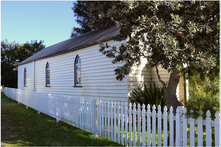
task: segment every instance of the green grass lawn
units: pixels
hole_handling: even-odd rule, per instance
[[[106,139],[100,137],[95,140],[93,134],[82,130],[75,127],[62,122],[56,123],[55,119],[49,116],[42,114],[37,114],[37,111],[30,108],[26,109],[25,105],[19,104],[15,101],[13,101],[5,96],[4,93],[1,93],[1,145],[4,146],[121,146],[118,144],[113,142]]]

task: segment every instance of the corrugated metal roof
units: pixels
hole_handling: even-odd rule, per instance
[[[19,65],[34,61],[51,56],[55,56],[56,55],[65,53],[76,50],[93,45],[98,44],[96,43],[105,41],[113,39],[112,38],[112,37],[117,35],[120,33],[120,29],[118,27],[114,26],[111,27],[106,29],[100,29],[86,33],[77,37],[69,39],[64,41],[48,47],[43,49],[25,60],[18,64]]]

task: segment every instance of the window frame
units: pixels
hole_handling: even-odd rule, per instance
[[[27,71],[25,66],[24,71],[24,87],[27,87]]]
[[[45,87],[51,87],[50,84],[50,66],[48,62],[47,61],[45,68]]]
[[[74,87],[82,87],[81,78],[81,60],[78,54],[75,58],[74,65]],[[80,77],[78,77],[77,71],[78,73],[77,68],[78,70],[77,65],[78,64],[80,64],[80,75],[79,73]],[[76,83],[78,82],[77,78],[80,78],[80,83]],[[77,62],[80,61],[80,63]]]

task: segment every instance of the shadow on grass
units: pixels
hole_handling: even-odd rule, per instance
[[[55,119],[49,116],[42,114],[37,114],[37,111],[29,108],[27,110],[24,105],[18,103],[8,98],[1,92],[1,110],[2,116],[7,116],[2,119],[2,134],[4,139],[1,143],[2,146],[121,146],[118,144],[113,142],[106,139],[100,137],[94,140],[94,135],[88,132],[79,129],[75,127],[62,122],[56,123]]]

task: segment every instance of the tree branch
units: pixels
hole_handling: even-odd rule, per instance
[[[163,84],[164,89],[164,93],[165,92],[167,88],[165,82],[162,81],[160,77],[159,72],[156,64],[155,68],[156,66],[156,70],[159,81]]]

